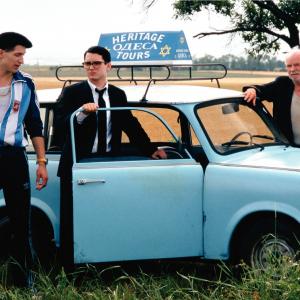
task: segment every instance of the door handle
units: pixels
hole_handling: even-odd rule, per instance
[[[103,179],[87,179],[81,178],[83,179],[78,179],[77,182],[78,185],[84,185],[88,183],[105,183],[107,182]]]

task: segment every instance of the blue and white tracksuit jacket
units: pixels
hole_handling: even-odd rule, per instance
[[[8,145],[18,147],[24,147],[28,145],[27,136],[26,132],[31,136],[29,137],[43,136],[43,124],[40,116],[39,105],[33,81],[29,75],[19,71],[14,74],[11,86],[11,95],[10,104],[5,114],[2,122],[0,125],[0,146],[4,146]]]

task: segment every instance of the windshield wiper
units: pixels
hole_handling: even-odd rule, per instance
[[[265,147],[261,144],[252,142],[252,145],[256,146],[260,148],[260,151],[263,151]]]
[[[245,141],[235,140],[234,141],[230,141],[228,142],[222,143],[222,146],[228,148],[234,145],[249,145],[250,143]]]
[[[254,135],[251,137],[260,138],[271,140],[275,140],[275,138],[271,136],[267,135]]]
[[[283,140],[277,137],[273,137],[268,135],[253,135],[253,137],[266,139],[271,140],[272,140],[277,143],[282,143],[285,147],[289,147],[290,145],[291,144],[287,143]]]

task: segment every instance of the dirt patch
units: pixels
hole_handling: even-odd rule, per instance
[[[60,88],[63,86],[63,82],[58,81],[55,77],[36,77],[35,79],[34,77],[34,81],[37,89],[43,89],[56,88]]]

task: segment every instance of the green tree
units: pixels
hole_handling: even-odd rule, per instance
[[[280,48],[280,41],[284,41],[292,48],[299,45],[299,31],[298,26],[300,22],[300,0],[218,0],[214,1],[198,0],[176,0],[173,5],[175,10],[175,16],[178,17],[188,18],[192,15],[203,10],[214,11],[219,14],[229,17],[232,28],[221,30],[217,30],[209,32],[200,32],[193,37],[202,38],[212,35],[216,35],[233,34],[237,33],[241,35],[244,41],[251,45],[247,50],[249,54],[256,55],[270,53],[276,53]],[[151,0],[149,4],[153,4],[156,0]]]

